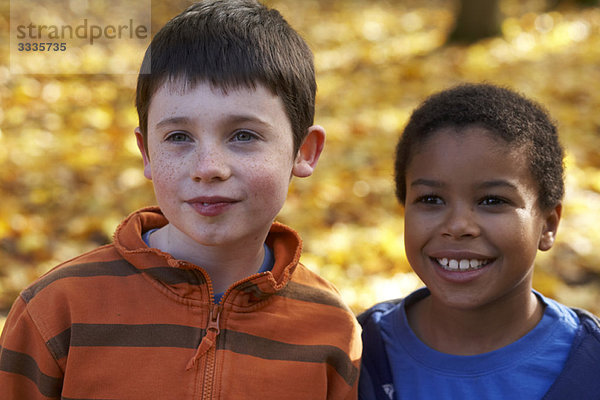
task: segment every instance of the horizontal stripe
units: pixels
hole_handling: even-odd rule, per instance
[[[193,269],[186,269],[166,266],[168,267],[163,267],[147,268],[142,271],[165,283],[173,285],[184,283],[190,284],[195,286],[205,284],[206,282],[200,271]]]
[[[26,303],[30,302],[36,295],[48,286],[59,280],[67,278],[84,278],[105,276],[110,277],[126,277],[138,274],[142,272],[123,259],[114,261],[85,263],[61,267],[39,279],[36,283],[31,286],[22,293],[22,297]],[[199,285],[205,283],[204,279],[201,274],[189,269],[183,269],[165,266],[145,269],[144,272],[168,284],[188,283],[194,285]]]
[[[342,378],[346,381],[348,385],[352,386],[358,377],[358,370],[345,352],[337,347],[328,345],[306,345],[292,344],[268,339],[250,334],[228,330],[220,332],[227,339],[217,342],[218,349],[229,350],[239,354],[248,355],[265,359],[285,361],[319,363],[325,363],[333,367]]]
[[[261,290],[255,283],[251,282],[248,282],[238,285],[235,289],[250,295],[250,303],[261,301],[273,295],[273,293],[267,293]]]
[[[336,307],[350,312],[349,308],[342,302],[341,298],[332,292],[325,290],[297,283],[298,282],[291,281],[284,289],[277,293],[279,295],[297,300]]]
[[[36,361],[30,356],[24,353],[13,351],[0,347],[0,370],[3,371],[20,375],[32,381],[37,387],[41,394],[47,397],[56,397],[60,396],[62,389],[62,380],[45,374],[41,371]]]
[[[27,303],[46,287],[59,280],[67,278],[78,277],[113,276],[128,276],[140,273],[132,265],[121,259],[116,261],[86,263],[63,267],[55,270],[39,279],[35,284],[31,286],[22,293],[22,297]]]
[[[71,329],[69,328],[64,331],[56,336],[47,341],[46,344],[52,355],[56,360],[60,359],[67,356],[70,345]]]
[[[276,293],[277,295],[297,300],[336,307],[344,310],[350,312],[349,308],[343,303],[341,299],[332,292],[291,281],[285,288]],[[236,289],[251,295],[255,301],[263,300],[274,294],[264,292],[255,284],[251,282],[247,282],[247,283],[239,285]]]
[[[80,324],[78,323],[71,326],[70,347],[90,346],[139,347],[162,347],[185,348],[196,348],[204,335],[205,329],[179,325],[162,324],[124,325],[126,324]]]
[[[53,344],[54,352],[62,357],[68,354],[69,345],[73,347],[138,347],[155,348],[162,347],[196,349],[205,333],[204,329],[180,325],[160,324],[133,325],[115,324],[73,324],[70,330],[65,331],[50,340]],[[351,387],[357,378],[358,371],[346,353],[337,347],[329,345],[304,345],[287,343],[249,334],[226,329],[222,329],[220,335],[217,339],[217,347],[221,350],[228,350],[236,353],[265,359],[298,362],[325,363],[334,368],[337,372]]]

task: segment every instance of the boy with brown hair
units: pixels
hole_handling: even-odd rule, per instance
[[[113,243],[61,264],[22,292],[12,308],[0,341],[0,383],[3,399],[93,398],[150,399],[241,399],[246,398],[307,399],[355,399],[361,346],[358,325],[334,287],[299,263],[302,241],[292,229],[273,221],[283,205],[292,176],[310,177],[324,145],[325,131],[313,123],[316,84],[310,48],[276,11],[251,0],[211,0],[193,4],[158,32],[147,51],[139,74],[136,103],[140,122],[134,133],[144,161],[144,175],[153,181],[158,206],[135,211],[116,230]]]

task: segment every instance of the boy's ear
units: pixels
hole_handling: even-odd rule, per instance
[[[144,142],[143,136],[139,127],[137,127],[134,131],[138,148],[140,151],[143,159],[144,167],[144,175],[147,179],[152,180],[151,168],[148,155],[145,147]]]
[[[550,249],[554,244],[557,231],[562,211],[562,204],[558,204],[558,205],[547,212],[545,222],[538,246],[539,250],[546,251]]]
[[[299,177],[307,177],[312,174],[324,147],[325,139],[326,134],[324,128],[318,125],[314,125],[308,128],[308,133],[298,152],[294,161],[292,172],[293,175]]]

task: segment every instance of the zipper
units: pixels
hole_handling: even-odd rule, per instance
[[[207,333],[203,339],[203,340],[210,335],[212,343],[208,348],[206,356],[206,365],[204,377],[203,392],[202,399],[209,400],[212,398],[213,387],[215,378],[216,354],[216,339],[220,332],[219,321],[222,306],[214,304],[211,308],[210,316],[207,328]],[[213,335],[215,339],[212,339]]]
[[[208,285],[211,303],[210,311],[205,334],[200,343],[193,358],[188,363],[186,366],[187,371],[195,367],[200,358],[206,355],[206,361],[203,386],[201,399],[206,400],[210,400],[212,396],[213,386],[215,378],[216,352],[216,342],[217,338],[220,333],[220,317],[224,300],[234,288],[243,283],[254,279],[265,274],[267,272],[260,272],[237,282],[228,288],[223,295],[219,303],[214,303],[214,297],[211,279],[205,279]],[[205,273],[200,269],[200,272],[204,277]]]
[[[212,369],[214,371],[214,366],[216,351],[216,341],[220,331],[219,323],[221,311],[222,311],[221,306],[217,304],[213,304],[211,307],[205,335],[202,339],[193,358],[187,363],[186,370],[192,369],[201,357],[208,353],[212,353],[212,357],[207,357],[207,370],[210,369],[211,371],[207,371],[212,375]]]

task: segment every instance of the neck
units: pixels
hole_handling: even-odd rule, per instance
[[[407,308],[407,315],[409,324],[419,339],[432,348],[444,353],[458,355],[474,355],[493,351],[513,343],[534,328],[541,319],[545,308],[530,290],[522,295],[498,300],[492,304],[482,307],[471,309],[460,309],[449,307],[440,302],[431,295]]]
[[[250,243],[244,240],[243,245],[237,243],[231,244],[205,246],[187,237],[180,237],[181,233],[169,224],[150,235],[150,246],[157,248],[177,259],[189,262],[205,270],[209,276],[215,293],[225,292],[232,284],[256,273],[262,264],[264,257],[264,241],[266,236],[255,240]]]

